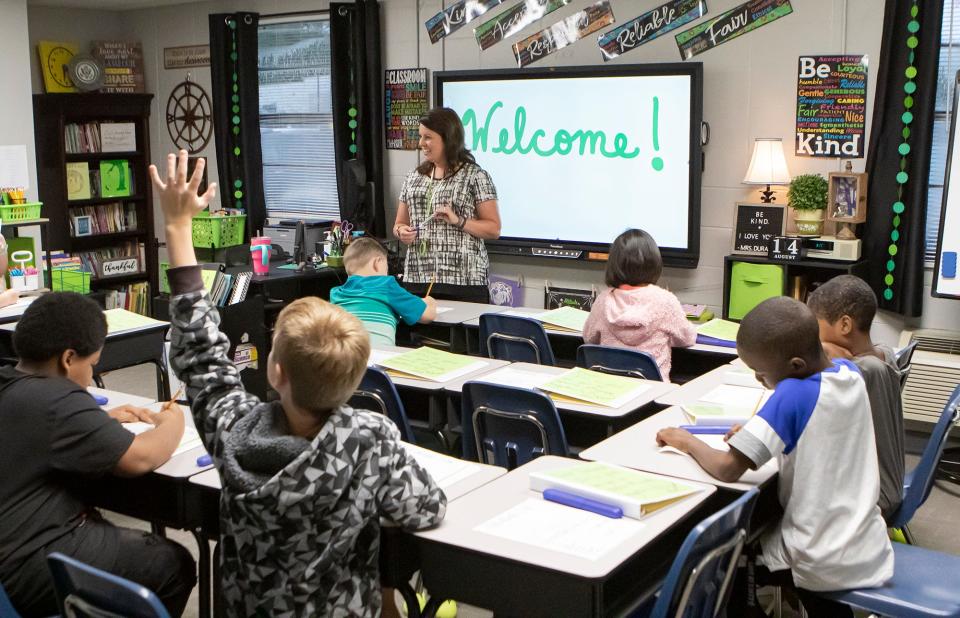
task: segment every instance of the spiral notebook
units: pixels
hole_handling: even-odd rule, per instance
[[[232,292],[228,302],[231,305],[244,301],[248,292],[249,286],[252,276],[252,272],[240,272],[237,276]]]

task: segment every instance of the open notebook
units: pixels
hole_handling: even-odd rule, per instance
[[[183,435],[179,444],[171,456],[175,456],[195,448],[203,446],[201,439],[198,433],[194,428],[192,423],[188,422],[185,426]],[[146,431],[154,428],[154,425],[143,422],[130,422],[121,424],[127,430],[137,435]],[[145,407],[155,412],[160,410],[163,404],[161,403],[154,403]],[[180,406],[182,411],[186,410],[185,406]],[[190,414],[187,410],[185,413]]]

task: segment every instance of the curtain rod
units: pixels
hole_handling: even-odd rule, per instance
[[[316,9],[318,10],[288,12],[267,14],[262,14],[261,18],[269,19],[272,18],[280,18],[301,16],[320,15],[329,15],[329,9]]]

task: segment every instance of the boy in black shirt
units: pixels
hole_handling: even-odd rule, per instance
[[[13,338],[20,364],[0,369],[0,508],[0,580],[18,611],[25,616],[56,614],[57,602],[45,558],[55,550],[150,588],[161,598],[173,616],[181,615],[195,580],[194,562],[185,548],[155,535],[116,527],[104,521],[82,498],[83,479],[110,473],[132,477],[151,471],[169,459],[183,434],[183,415],[175,405],[156,414],[128,406],[105,413],[87,391],[108,330],[103,313],[94,301],[74,293],[48,293],[32,303],[18,324]],[[153,423],[156,427],[134,437],[118,421],[141,420]]]

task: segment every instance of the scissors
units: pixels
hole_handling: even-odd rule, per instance
[[[340,224],[340,229],[342,233],[344,238],[349,239],[351,233],[355,226],[347,220],[342,220]]]

